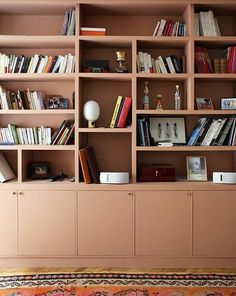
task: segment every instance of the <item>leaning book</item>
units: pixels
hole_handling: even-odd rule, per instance
[[[14,173],[10,167],[7,161],[2,153],[0,151],[0,182],[2,183],[8,180],[13,179],[16,177]]]

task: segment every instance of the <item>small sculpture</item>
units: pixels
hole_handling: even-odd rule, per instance
[[[125,53],[126,55],[125,51],[117,51],[116,54],[117,58],[116,60],[119,64],[117,68],[115,68],[115,72],[120,73],[127,73],[128,71],[128,69],[122,64],[124,63],[126,59],[125,58]]]
[[[149,110],[149,100],[150,102],[149,95],[148,97],[149,90],[147,86],[148,85],[148,81],[145,81],[144,94],[145,94],[143,98],[143,109],[145,110]]]
[[[162,95],[161,94],[157,94],[157,105],[156,110],[163,110],[161,103],[162,97]]]
[[[174,108],[175,106],[175,110],[180,110],[180,105],[181,101],[180,100],[180,96],[179,85],[176,85],[175,98],[175,103]]]

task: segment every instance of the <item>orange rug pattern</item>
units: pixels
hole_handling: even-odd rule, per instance
[[[97,273],[71,272],[69,273],[40,273],[21,275],[14,274],[12,275],[0,275],[0,296],[91,296],[236,296],[236,274],[228,273],[215,274],[169,273],[146,273]]]

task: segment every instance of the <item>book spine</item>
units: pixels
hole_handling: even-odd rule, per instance
[[[118,114],[120,105],[122,100],[122,96],[118,96],[114,110],[110,125],[110,128],[114,128],[115,126],[116,119]]]
[[[128,113],[131,107],[131,101],[132,103],[131,97],[126,97],[124,100],[123,108],[122,108],[119,120],[117,126],[118,128],[122,128],[125,127],[126,120],[128,115]]]
[[[86,158],[86,154],[85,149],[80,149],[79,151],[79,155],[80,163],[82,171],[84,181],[86,184],[90,184],[91,182],[91,178],[90,176],[88,164]]]

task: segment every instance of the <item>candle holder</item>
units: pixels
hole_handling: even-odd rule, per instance
[[[117,51],[116,53],[117,59],[115,60],[119,63],[118,67],[115,68],[115,72],[120,73],[127,73],[128,71],[128,70],[124,65],[125,60],[126,62],[125,55],[126,54],[125,51]]]

